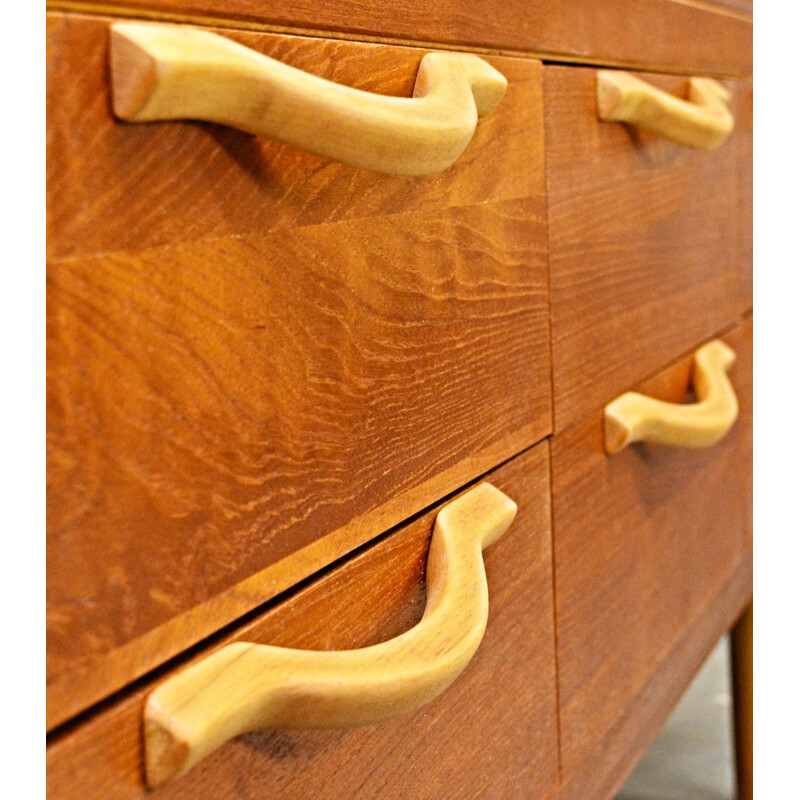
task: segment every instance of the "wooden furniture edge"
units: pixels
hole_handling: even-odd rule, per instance
[[[593,54],[577,42],[571,45],[568,39],[555,43],[546,38],[527,41],[510,41],[492,40],[482,31],[483,41],[470,40],[468,36],[435,36],[424,40],[401,34],[364,29],[345,30],[305,25],[290,18],[291,11],[284,12],[285,20],[263,21],[245,14],[188,13],[159,9],[157,0],[152,7],[134,6],[85,0],[48,0],[46,11],[112,19],[128,18],[146,21],[166,22],[319,38],[350,40],[365,43],[377,43],[435,50],[453,50],[484,54],[523,58],[566,64],[621,68],[643,72],[665,72],[682,75],[701,75],[716,78],[738,78],[752,75],[752,22],[750,15],[721,6],[712,6],[675,0],[662,0],[662,6],[674,13],[678,8],[684,13],[707,19],[715,19],[718,24],[731,30],[721,30],[719,38],[721,42],[741,37],[751,45],[743,56],[700,63],[672,52],[667,58],[653,59],[644,42],[636,39],[637,56],[620,58],[607,54]],[[737,52],[742,48],[731,46],[730,51]]]
[[[751,600],[731,631],[731,675],[733,691],[737,796],[739,800],[752,800],[753,796],[753,605]]]

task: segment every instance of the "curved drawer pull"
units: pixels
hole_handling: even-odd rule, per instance
[[[610,455],[617,452],[632,442],[641,441],[687,447],[705,447],[715,444],[724,437],[736,421],[738,414],[737,398],[726,372],[735,361],[735,353],[721,341],[715,340],[698,349],[694,355],[693,374],[694,390],[699,402],[692,404],[670,404],[631,391],[622,395],[605,407],[605,449]]]
[[[356,166],[381,172],[410,175],[434,173],[446,169],[463,153],[473,135],[478,119],[493,110],[505,92],[508,81],[488,63],[471,54],[427,53],[420,63],[412,99],[378,95],[327,81],[286,65],[214,33],[175,25],[116,23],[111,26],[111,72],[114,115],[133,122],[186,119],[203,120],[231,126],[256,135],[262,135]]]
[[[393,640],[357,650],[335,651],[306,651],[243,642],[230,644],[163,683],[147,699],[144,716],[147,781],[154,787],[178,776],[230,738],[260,728],[321,728],[352,727],[384,721],[417,709],[446,689],[468,664],[482,640],[488,618],[488,592],[481,551],[506,531],[516,515],[517,505],[492,485],[483,483],[447,505],[437,515],[427,563],[427,605],[421,622]]]
[[[729,90],[719,82],[706,78],[690,78],[689,83],[688,101],[674,97],[627,73],[616,71],[599,71],[597,75],[597,94],[598,116],[601,120],[629,123],[658,134],[672,141],[694,149],[707,150],[715,149],[725,141],[734,128],[734,118],[729,107],[731,96]]]

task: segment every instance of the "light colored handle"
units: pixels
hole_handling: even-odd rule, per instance
[[[614,454],[632,442],[640,441],[694,448],[710,446],[723,439],[738,417],[738,404],[735,392],[726,372],[735,361],[735,353],[721,341],[715,340],[698,349],[694,355],[693,372],[693,386],[698,402],[693,404],[671,404],[633,392],[625,393],[605,407],[605,448],[607,453]]]
[[[352,727],[384,721],[417,709],[446,689],[468,664],[482,640],[488,619],[488,592],[481,550],[495,541],[508,529],[518,510],[514,502],[493,486],[484,482],[444,507],[437,515],[427,565],[427,605],[419,624],[392,640],[358,650],[336,651],[306,651],[249,643],[232,643],[161,684],[147,699],[144,714],[146,773],[149,786],[158,786],[187,771],[195,763],[234,736],[260,728],[323,728]]]
[[[446,169],[463,153],[474,133],[478,119],[494,109],[508,87],[505,77],[478,56],[452,53],[428,53],[421,59],[412,99],[377,95],[327,81],[286,65],[211,32],[176,25],[116,23],[111,26],[111,75],[114,113],[118,118],[133,122],[187,119],[215,122],[274,139],[343,162],[379,172],[410,175],[434,173]]]
[[[627,73],[618,71],[599,71],[597,75],[597,99],[598,117],[602,120],[629,123],[658,134],[672,141],[694,149],[711,150],[720,146],[734,129],[734,118],[729,106],[731,96],[729,90],[719,82],[708,78],[690,78],[689,83],[688,100],[681,100]]]

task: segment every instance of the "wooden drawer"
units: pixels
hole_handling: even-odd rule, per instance
[[[727,436],[714,447],[694,450],[636,444],[610,456],[604,453],[602,413],[593,414],[571,429],[554,437],[552,444],[554,545],[562,762],[568,797],[608,797],[660,726],[674,702],[717,639],[729,629],[752,591],[750,552],[752,544],[752,321],[748,319],[721,338],[738,354],[729,374],[739,400],[740,416]],[[685,358],[638,388],[644,393],[673,403],[686,398],[691,362]]]
[[[48,256],[55,258],[79,254],[140,251],[162,245],[202,242],[247,234],[267,235],[278,229],[312,227],[343,221],[419,212],[439,214],[443,210],[522,199],[543,201],[544,189],[541,122],[541,65],[532,59],[485,58],[506,76],[510,85],[500,104],[480,121],[469,147],[448,171],[427,176],[393,176],[360,169],[221,125],[199,122],[120,123],[110,114],[109,57],[109,20],[71,15],[47,14],[48,76]],[[376,94],[410,97],[422,56],[430,50],[324,39],[205,28],[286,64],[322,78]]]
[[[733,322],[751,307],[752,289],[746,225],[748,194],[746,167],[738,166],[750,145],[751,111],[746,105],[752,84],[726,82],[733,91],[737,131],[714,152],[695,151],[617,122],[603,122],[597,118],[596,69],[554,67],[545,68],[545,100],[554,384],[554,427],[559,432],[601,406]],[[647,74],[638,76],[661,89],[683,97],[687,78]]]
[[[464,157],[442,175],[410,179],[370,173],[212,124],[188,122],[125,124],[113,120],[109,106],[107,21],[54,14],[48,18],[48,725],[58,724],[551,432],[540,63],[530,59],[490,58],[510,82],[499,108],[481,121]],[[323,77],[379,93],[408,95],[424,50],[242,32],[227,32],[235,40]]]
[[[136,798],[255,797],[310,798],[375,797],[408,798],[552,798],[557,788],[557,747],[552,593],[548,443],[540,444],[485,477],[520,506],[509,532],[484,552],[489,590],[489,620],[484,639],[466,670],[446,692],[416,713],[376,727],[331,731],[282,731],[247,735],[225,745],[177,780],[149,793],[142,784],[141,719],[145,696],[170,673],[163,670],[85,720],[76,723],[47,745],[49,795],[64,800],[71,797]],[[420,619],[425,603],[422,579],[436,507],[297,592],[219,643],[240,640],[316,649],[340,649],[364,646],[396,636]]]

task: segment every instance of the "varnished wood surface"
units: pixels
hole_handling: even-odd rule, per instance
[[[458,47],[527,52],[552,60],[573,61],[665,71],[685,71],[711,75],[748,74],[752,71],[752,18],[749,14],[693,0],[607,0],[600,6],[593,0],[541,0],[534,4],[521,0],[478,0],[467,4],[454,0],[405,0],[390,5],[358,2],[317,2],[313,0],[164,0],[128,0],[105,2],[78,0],[50,0],[49,7],[167,19],[191,19],[204,22],[225,20],[229,25],[303,29],[327,36],[376,37],[420,43],[431,42]]]
[[[541,248],[541,203],[537,199],[320,226],[266,236],[228,238],[125,254],[55,260],[48,267],[48,702],[52,722],[95,701],[472,478],[549,434],[551,421],[545,278]]]
[[[520,511],[508,532],[484,554],[491,595],[488,627],[481,647],[466,671],[441,697],[415,714],[383,725],[347,731],[276,732],[249,735],[229,743],[183,778],[150,794],[143,787],[140,721],[149,682],[49,743],[47,756],[49,796],[61,800],[72,798],[250,798],[276,796],[291,798],[391,797],[396,798],[551,798],[556,791],[557,771],[548,461],[547,444],[539,445],[485,477],[517,503]],[[308,648],[331,649],[365,646],[397,635],[420,618],[424,607],[423,573],[435,508],[280,604],[229,638]]]
[[[49,76],[48,459],[48,721],[52,727],[550,432],[551,424],[546,290],[540,64],[518,59],[492,59],[510,80],[499,125],[482,126],[456,168],[430,180],[378,176],[241,134],[192,123],[125,125],[110,117],[107,73],[108,23],[52,14],[49,20]],[[371,91],[409,93],[422,53],[408,49],[245,33],[234,38],[288,62]]]
[[[619,123],[598,121],[596,106],[596,69],[546,66],[545,71],[545,106],[553,351],[555,431],[561,431],[731,323],[751,306],[751,293],[743,276],[739,237],[735,233],[742,208],[737,201],[738,141],[731,139],[714,152],[697,152]],[[686,89],[686,78],[648,75],[643,77],[659,88],[679,95]],[[737,99],[743,88],[735,82],[727,83]],[[748,119],[737,119],[737,126],[749,127]],[[741,102],[734,105],[744,114]]]
[[[612,800],[663,727],[675,705],[722,636],[729,631],[752,595],[753,583],[752,551],[749,551],[726,584],[717,591],[712,604],[685,625],[681,638],[654,672],[647,686],[622,711],[604,736],[595,742],[578,769],[565,778],[558,795],[558,800]]]
[[[750,477],[752,454],[752,321],[748,319],[721,338],[738,354],[729,374],[740,402],[740,417],[727,437],[710,449],[696,450],[637,444],[611,457],[603,452],[602,414],[596,414],[552,440],[555,577],[563,779],[567,782],[583,769],[583,761],[597,757],[598,746],[627,708],[634,716],[638,696],[656,685],[659,666],[700,617],[714,614],[720,592],[746,558],[749,549]],[[635,389],[672,403],[686,397],[691,361],[686,358]]]
[[[113,118],[108,70],[109,21],[50,13],[47,20],[47,164],[48,256],[53,257],[145,248],[312,225],[412,211],[427,211],[544,195],[541,117],[541,66],[532,60],[491,57],[487,60],[508,79],[509,86],[499,106],[479,123],[472,141],[453,167],[438,175],[414,177],[380,175],[216,124],[193,122],[123,123]],[[420,62],[426,50],[217,29],[223,36],[310,74],[376,94],[410,98]]]

